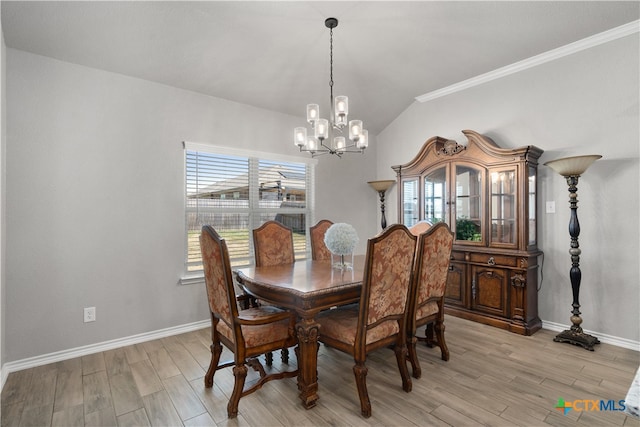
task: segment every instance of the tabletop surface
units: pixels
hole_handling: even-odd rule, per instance
[[[253,267],[240,268],[235,271],[240,282],[246,284],[246,282],[266,288],[277,288],[299,296],[306,296],[334,292],[339,288],[361,286],[364,272],[365,255],[354,256],[354,264],[353,269],[343,270],[332,268],[330,260],[317,261],[309,260],[296,261],[295,263],[275,266]]]

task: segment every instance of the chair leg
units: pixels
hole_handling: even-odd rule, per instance
[[[437,344],[434,337],[434,324],[435,323],[431,322],[425,326],[425,337],[426,345],[431,348],[436,344],[437,346]]]
[[[285,348],[281,349],[281,359],[283,363],[288,364],[289,360],[289,350],[288,348]]]
[[[210,345],[212,355],[209,368],[204,378],[205,388],[211,388],[213,384],[213,378],[217,368],[222,351],[222,346],[219,342],[215,342]]]
[[[230,418],[235,418],[238,413],[238,407],[240,398],[241,398],[248,369],[245,365],[235,365],[233,369],[233,373],[235,378],[235,382],[233,392],[228,404],[227,409],[229,419]]]
[[[361,406],[361,412],[364,417],[367,418],[371,417],[371,405],[368,394],[366,383],[366,377],[368,369],[363,362],[356,362],[353,368],[354,373]]]
[[[394,350],[396,356],[398,367],[401,375],[402,381],[402,387],[405,392],[410,392],[412,389],[412,382],[408,370],[406,362],[408,355],[407,345],[403,344],[404,345],[395,345]]]
[[[265,357],[266,365],[270,367],[272,366],[273,362],[273,356],[272,352],[267,352],[266,354],[265,352]]]
[[[209,368],[204,378],[204,383],[206,388],[212,387],[213,383],[213,378],[217,368],[222,351],[222,346],[219,339],[217,328],[218,322],[219,324],[219,319],[217,318],[211,313],[212,326],[211,327],[211,339],[212,343],[210,347],[211,353],[212,354]]]
[[[449,351],[446,344],[444,335],[445,327],[443,321],[437,320],[435,326],[435,332],[437,339],[437,344],[441,350],[441,358],[444,362],[449,360]]]
[[[408,341],[408,358],[412,368],[413,377],[417,379],[421,378],[421,368],[417,356],[416,345],[418,340],[416,336],[411,336]]]

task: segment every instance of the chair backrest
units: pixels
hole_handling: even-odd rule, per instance
[[[356,337],[356,348],[364,349],[368,342],[373,342],[383,337],[400,333],[400,339],[405,340],[407,308],[416,242],[417,238],[411,234],[405,226],[400,224],[394,224],[376,236],[368,240],[365,269],[360,304],[360,312]]]
[[[255,260],[255,266],[266,266],[286,264],[295,262],[295,258],[293,242],[293,234],[292,229],[276,221],[271,220],[266,222],[258,228],[253,230],[253,237]]]
[[[236,298],[229,258],[228,250],[225,240],[220,237],[212,226],[204,225],[200,237],[200,242],[207,294],[211,314],[224,322],[232,329],[234,324],[233,319],[238,316],[238,309],[236,303]]]
[[[331,253],[324,242],[324,237],[327,230],[334,222],[325,219],[320,221],[315,225],[310,228],[310,238],[312,257],[313,260],[325,260],[331,258]]]
[[[430,228],[419,236],[416,252],[416,263],[414,269],[414,286],[412,300],[415,304],[415,309],[419,311],[419,308],[431,300],[444,297],[451,254],[454,236],[449,227],[446,223],[440,222]]]
[[[426,231],[432,226],[431,222],[430,222],[426,220],[422,220],[413,225],[413,226],[409,227],[409,230],[413,235],[418,236]]]

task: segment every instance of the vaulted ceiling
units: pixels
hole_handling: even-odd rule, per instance
[[[69,62],[135,77],[284,113],[304,117],[306,103],[318,103],[325,116],[329,105],[329,31],[324,24],[325,17],[337,17],[340,23],[334,31],[334,95],[344,94],[350,97],[350,116],[363,119],[366,127],[373,133],[381,131],[419,96],[639,19],[640,3],[635,1],[496,1],[409,1],[310,2],[304,1],[205,1],[185,2],[125,1],[121,2],[79,1],[1,1],[2,27],[7,47],[26,51]]]

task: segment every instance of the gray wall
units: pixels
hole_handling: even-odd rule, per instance
[[[5,359],[4,355],[5,327],[4,319],[5,315],[5,245],[6,241],[5,236],[6,225],[5,220],[5,210],[6,206],[5,199],[5,189],[6,181],[5,176],[6,164],[5,160],[6,138],[6,132],[5,130],[6,120],[6,49],[0,18],[0,371],[2,367]],[[1,374],[0,378],[5,378]]]
[[[182,270],[184,221],[183,204],[183,140],[296,156],[300,155],[292,142],[292,130],[305,120],[141,80],[83,67],[7,48],[7,190],[5,354],[4,363],[209,319],[203,285],[177,285]],[[353,223],[361,237],[359,252],[364,252],[366,238],[375,234],[376,195],[365,182],[375,178],[375,152],[370,151],[354,159],[320,158],[317,167],[317,217]],[[96,306],[97,322],[84,324],[82,318],[83,307]]]
[[[470,89],[423,103],[414,103],[378,136],[378,174],[393,178],[390,166],[410,161],[429,137],[437,135],[467,143],[460,130],[471,129],[487,135],[505,149],[533,144],[545,150],[540,163],[561,157],[588,154],[604,155],[580,179],[578,187],[582,281],[580,297],[585,329],[636,342],[640,341],[639,318],[640,287],[639,282],[639,165],[639,39],[637,34],[604,44]],[[543,321],[569,326],[571,294],[568,272],[570,267],[568,223],[570,214],[566,181],[542,164],[539,168],[539,247],[545,252],[543,284],[539,294],[539,315]],[[545,214],[545,201],[556,201],[556,214]],[[398,217],[395,204],[389,213],[394,221]],[[395,200],[397,193],[395,187],[389,197]]]
[[[182,267],[183,233],[183,165],[181,141],[186,140],[297,156],[291,140],[291,129],[305,120],[144,81],[6,49],[6,153],[2,160],[6,162],[3,244],[5,260],[2,302],[2,363],[208,319],[202,286],[177,286]],[[410,161],[426,139],[436,134],[465,142],[459,130],[472,129],[488,135],[504,148],[533,144],[546,150],[542,162],[566,155],[598,153],[606,156],[591,167],[579,184],[583,286],[581,296],[585,328],[625,339],[640,341],[638,310],[639,197],[638,72],[638,37],[634,35],[486,84],[422,104],[414,103],[374,140],[367,153],[342,159],[321,157],[317,169],[316,219],[326,218],[355,224],[361,238],[358,251],[363,254],[366,240],[380,229],[378,197],[366,184],[367,180],[395,178],[389,166]],[[567,324],[570,310],[567,190],[562,178],[540,166],[540,246],[545,252],[544,282],[540,294],[540,316],[544,321]],[[97,306],[97,323],[82,324],[82,307]],[[396,222],[395,186],[388,196],[388,223]],[[543,214],[545,200],[556,201],[557,214]]]

